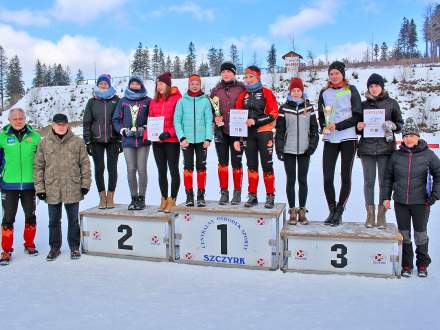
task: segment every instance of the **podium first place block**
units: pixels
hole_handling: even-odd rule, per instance
[[[100,209],[96,207],[80,212],[80,223],[82,235],[82,248],[84,253],[94,255],[122,257],[129,257],[153,260],[172,260],[174,245],[173,237],[174,229],[174,214],[161,213],[157,211],[158,206],[147,206],[144,210],[134,211],[127,210],[128,205],[119,205],[112,209]]]
[[[285,217],[285,204],[277,203],[273,209],[267,209],[261,204],[251,208],[246,208],[242,205],[219,205],[217,201],[207,201],[206,207],[187,207],[182,204],[178,205],[174,211],[178,213],[175,224],[176,236],[175,260],[179,262],[213,266],[274,270],[278,269],[280,256],[279,221],[280,216]]]
[[[323,222],[310,222],[310,225],[291,225],[285,224],[281,232],[284,245],[284,256],[281,268],[284,272],[291,271],[318,273],[332,273],[353,274],[384,277],[400,277],[400,266],[402,242],[402,237],[394,224],[387,224],[387,229],[383,230],[375,228],[366,229],[363,223],[345,223],[337,227],[324,226]]]

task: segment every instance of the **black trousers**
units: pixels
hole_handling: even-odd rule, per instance
[[[116,188],[118,172],[117,174],[117,167],[119,152],[119,143],[94,143],[92,157],[94,162],[95,172],[95,179],[98,191],[98,192],[105,191],[105,186],[104,175],[105,165],[104,154],[107,153],[107,160],[108,182],[108,191],[114,192]]]
[[[168,182],[167,169],[169,169],[171,177],[171,197],[176,199],[180,185],[179,163],[180,153],[180,144],[177,142],[165,142],[163,143],[153,143],[153,152],[155,160],[157,165],[158,171],[158,179],[162,197],[167,198],[168,196]]]
[[[206,171],[207,148],[206,150],[203,146],[203,143],[194,143],[196,144],[191,143],[187,148],[183,149],[184,163],[184,169],[190,171],[194,171],[194,154],[196,158],[196,172],[202,171]]]
[[[252,136],[248,137],[246,141],[247,143],[245,151],[247,160],[247,166],[249,170],[256,171],[258,172],[258,155],[260,155],[260,159],[262,168],[264,173],[273,173],[273,162],[272,158],[273,150],[273,135],[272,131],[268,132],[259,132]]]
[[[216,134],[215,139],[215,146],[217,154],[218,159],[218,163],[222,166],[229,166],[229,158],[231,158],[232,169],[242,169],[242,157],[243,151],[236,152],[233,145],[239,138],[234,137],[230,137],[230,136],[221,132]]]
[[[284,165],[287,179],[286,184],[286,192],[290,209],[295,207],[295,187],[296,179],[298,176],[299,190],[299,207],[305,207],[306,205],[308,190],[307,178],[310,160],[310,156],[307,156],[303,154],[299,155],[290,154],[284,153]],[[298,172],[297,169],[297,165],[298,167]]]
[[[36,207],[35,190],[2,190],[2,205],[4,214],[2,221],[2,226],[6,228],[13,228],[15,222],[15,218],[17,213],[19,200],[20,201],[25,215],[25,224],[36,225],[36,218],[35,211]]]
[[[428,253],[428,248],[429,238],[427,234],[427,225],[430,212],[430,206],[422,204],[412,205],[403,204],[396,202],[394,204],[395,212],[398,228],[403,237],[402,262],[402,266],[413,268],[413,261],[414,255],[411,237],[411,221],[414,231],[414,237],[416,248],[416,266],[423,265],[427,267],[431,262],[431,259]]]
[[[336,143],[324,142],[323,159],[323,167],[324,189],[328,205],[332,205],[336,202],[334,182],[334,178],[336,163],[340,152],[341,156],[341,188],[339,196],[339,204],[345,208],[351,189],[351,179],[353,163],[356,153],[357,141],[352,141],[347,141]]]
[[[62,244],[62,232],[61,228],[62,208],[62,203],[58,204],[48,204],[49,218],[49,244],[51,249],[60,249]],[[80,245],[80,231],[78,215],[79,215],[79,202],[75,203],[69,204],[64,204],[65,209],[67,214],[68,222],[68,234],[67,236],[68,244],[71,250],[78,250]]]

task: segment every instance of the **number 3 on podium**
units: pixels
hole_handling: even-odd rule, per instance
[[[334,244],[331,248],[332,253],[333,252],[337,252],[336,257],[338,258],[335,260],[331,260],[331,265],[336,268],[343,268],[347,266],[348,261],[346,257],[345,256],[347,253],[347,248],[345,245],[341,244]]]

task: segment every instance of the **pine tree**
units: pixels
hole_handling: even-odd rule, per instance
[[[174,62],[173,65],[173,77],[178,78],[183,78],[183,74],[182,70],[181,63],[179,56],[175,56]]]
[[[4,101],[6,94],[5,85],[6,87],[6,80],[8,68],[7,56],[6,56],[4,48],[0,45],[0,89],[1,107],[1,111],[3,111],[4,107]]]
[[[380,61],[384,61],[383,62],[388,60],[388,47],[386,43],[387,42],[383,42],[381,46],[381,48]]]
[[[234,44],[233,43],[230,47],[230,58],[231,62],[235,64],[237,68],[239,65],[239,56],[237,46]]]
[[[70,85],[71,79],[71,71],[69,66],[67,64],[65,71],[64,69],[63,81],[63,85],[68,86],[66,85]]]
[[[173,67],[171,59],[169,55],[168,55],[166,60],[165,67],[165,71],[170,72],[172,71]]]
[[[201,77],[205,77],[209,76],[209,65],[206,63],[201,63],[198,70],[198,73]]]
[[[378,61],[380,49],[378,44],[375,44],[373,49],[375,61],[377,62]]]
[[[39,59],[37,59],[37,61],[35,65],[34,73],[34,77],[32,82],[32,86],[35,87],[40,87],[44,86],[44,75],[42,67],[42,65]]]
[[[207,57],[209,66],[210,74],[212,76],[216,73],[216,69],[217,53],[217,49],[213,47],[211,47],[208,51]]]
[[[188,47],[188,52],[187,56],[185,60],[184,67],[184,72],[186,76],[190,76],[192,74],[196,72],[196,60],[195,47],[193,42],[190,42],[189,46]]]
[[[134,54],[133,58],[131,62],[131,74],[132,76],[143,77],[144,73],[144,60],[143,53],[144,55],[142,44],[140,41],[138,47],[136,50]]]
[[[48,65],[44,64],[43,63],[42,68],[44,80],[44,86],[52,86],[53,78],[53,72],[51,66],[46,66]]]
[[[165,68],[166,66],[165,61],[165,57],[163,52],[161,48],[159,51],[159,69],[160,73],[161,73],[165,72]]]
[[[272,44],[268,52],[267,59],[266,57],[268,68],[268,72],[273,73],[275,72],[276,64],[276,49],[274,44]]]
[[[81,69],[78,69],[78,72],[77,72],[75,80],[76,84],[79,84],[83,82],[84,81],[84,77],[83,73]]]
[[[159,53],[159,49],[157,45],[155,45],[153,49],[153,52],[151,60],[152,71],[152,75],[154,79],[160,74],[160,66]]]
[[[408,42],[407,40],[408,46],[408,53],[407,55],[411,57],[418,57],[417,42],[418,42],[417,29],[417,28],[413,18],[411,20],[408,26]]]
[[[223,49],[219,48],[217,52],[216,64],[216,68],[215,75],[221,74],[220,73],[221,64],[224,62],[224,54]]]
[[[425,17],[424,18],[423,30],[422,30],[425,43],[425,57],[431,57],[431,53],[430,49],[429,44],[432,43],[432,19],[433,21],[432,12],[432,6],[431,4],[426,7]]]
[[[24,87],[24,83],[22,79],[22,70],[19,59],[16,54],[10,61],[8,66],[8,70],[6,80],[6,92],[8,96],[11,105],[15,104],[25,93]]]
[[[398,59],[407,55],[408,53],[408,41],[409,23],[408,19],[404,16],[399,32],[399,34],[394,51],[394,56]]]
[[[145,45],[145,47],[142,51],[142,70],[143,74],[142,76],[144,80],[146,80],[150,78],[151,65],[150,60],[149,50]]]
[[[252,57],[251,63],[250,65],[258,66],[258,60],[256,51],[254,51]]]

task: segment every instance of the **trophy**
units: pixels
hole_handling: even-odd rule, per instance
[[[220,110],[220,101],[218,96],[213,96],[215,97],[210,98],[210,101],[212,106],[214,110],[215,115],[216,117],[220,117],[222,116]],[[216,125],[219,127],[222,127],[224,124],[224,122],[222,122]]]
[[[325,126],[323,130],[323,133],[328,134],[332,132],[326,127],[328,126],[333,123],[333,116],[334,114],[333,107],[328,105],[324,107],[324,112],[325,122],[326,128]]]
[[[132,132],[136,132],[137,130],[136,125],[136,121],[139,110],[139,107],[136,105],[132,106],[130,106],[130,110],[132,118],[132,125],[131,130]]]

